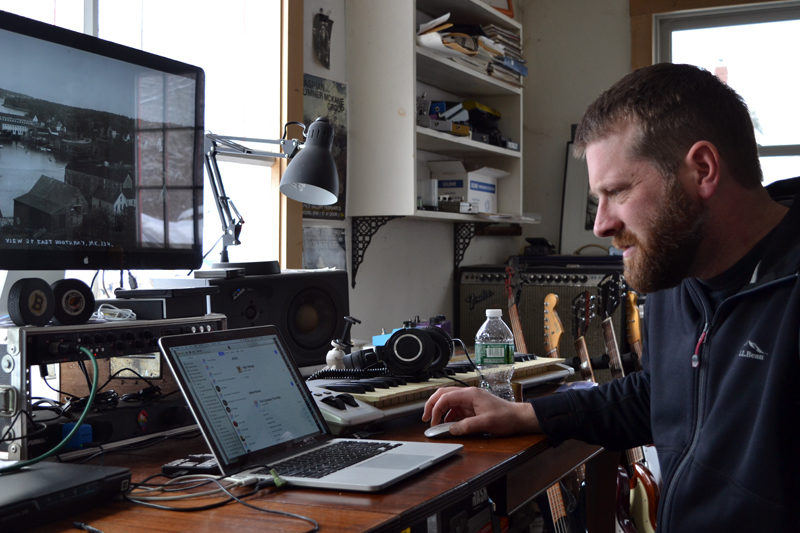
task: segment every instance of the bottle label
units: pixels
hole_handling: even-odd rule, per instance
[[[475,345],[475,352],[476,364],[480,365],[485,364],[512,364],[514,361],[514,345],[507,343],[480,343]]]

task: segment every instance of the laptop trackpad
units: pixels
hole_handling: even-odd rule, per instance
[[[398,469],[404,469],[411,468],[424,463],[431,458],[428,456],[397,453],[389,453],[380,455],[363,462],[358,465],[359,468],[364,467],[375,468]]]

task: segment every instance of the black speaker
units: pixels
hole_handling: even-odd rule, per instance
[[[556,256],[535,262],[529,262],[520,266],[520,297],[517,305],[527,349],[537,355],[544,355],[544,299],[551,292],[559,296],[556,311],[564,329],[560,344],[560,357],[567,359],[577,356],[574,346],[575,325],[577,321],[572,308],[573,299],[588,290],[591,296],[598,296],[598,284],[609,274],[622,273],[622,264],[619,258],[604,258],[593,261],[578,257]],[[457,335],[470,345],[476,333],[485,319],[485,308],[502,308],[504,321],[509,324],[508,297],[505,286],[506,274],[504,264],[472,267],[463,267],[459,270]],[[590,357],[599,357],[607,352],[602,331],[599,305],[596,317],[591,320],[585,338]],[[624,305],[620,304],[611,316],[620,351],[625,352],[627,348],[624,326]],[[601,371],[597,381],[605,381],[610,378],[607,371]]]
[[[240,278],[209,280],[209,284],[220,288],[220,293],[210,295],[211,312],[226,314],[228,328],[236,328],[272,324],[279,328],[297,365],[301,367],[325,364],[325,358],[333,340],[341,337],[345,329],[345,318],[349,313],[349,301],[346,272],[339,270],[324,270],[320,271],[291,271],[268,275],[245,276]]]

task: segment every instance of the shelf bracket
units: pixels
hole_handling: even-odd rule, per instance
[[[394,218],[401,218],[397,216],[366,216],[364,217],[352,217],[351,240],[351,287],[354,288],[356,284],[356,276],[358,269],[364,258],[365,253],[373,237],[381,227]]]
[[[478,224],[474,222],[454,223],[454,272],[457,270],[472,239],[476,235],[478,228]]]

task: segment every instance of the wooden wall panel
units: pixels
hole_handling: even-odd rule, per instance
[[[631,66],[633,70],[653,63],[653,15],[663,13],[696,9],[719,7],[758,3],[763,3],[772,0],[629,0],[629,6],[631,26]]]

